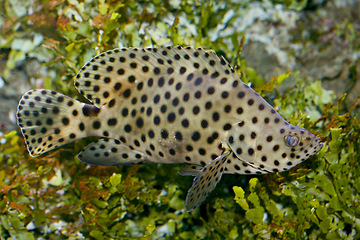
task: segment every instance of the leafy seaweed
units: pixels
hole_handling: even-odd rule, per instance
[[[32,59],[41,63],[44,71],[36,76],[37,81],[31,81],[32,88],[43,87],[56,90],[77,98],[73,82],[75,74],[92,56],[106,50],[123,46],[141,47],[145,46],[178,45],[210,48],[228,59],[245,82],[249,83],[277,109],[290,123],[304,127],[321,137],[325,145],[320,153],[290,171],[262,176],[225,176],[204,204],[191,213],[184,212],[184,199],[192,181],[190,177],[177,176],[178,165],[115,167],[87,166],[74,157],[90,139],[70,144],[58,150],[37,158],[31,158],[25,149],[23,140],[16,131],[3,134],[0,138],[0,239],[157,239],[162,237],[168,239],[305,239],[330,239],[359,238],[360,224],[360,185],[358,153],[360,146],[360,123],[353,111],[360,100],[345,113],[341,113],[344,96],[336,101],[333,93],[322,88],[320,81],[308,82],[300,78],[298,73],[287,72],[273,78],[270,83],[266,82],[240,58],[242,33],[234,30],[233,23],[250,1],[243,1],[242,5],[235,1],[203,3],[199,1],[120,1],[37,0],[31,1],[16,0],[4,2],[4,13],[0,18],[0,47],[6,60],[6,67],[1,77],[7,82],[14,67]],[[306,6],[306,1],[276,1],[298,10]],[[281,94],[277,87],[290,79],[294,79],[296,86]],[[339,25],[338,34],[348,29],[352,42],[354,33],[350,25],[345,30]]]

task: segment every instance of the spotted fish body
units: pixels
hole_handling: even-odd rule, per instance
[[[288,124],[269,104],[247,85],[242,82],[226,60],[222,57],[218,57],[213,51],[206,51],[201,48],[164,47],[162,48],[123,48],[105,52],[93,58],[84,66],[76,77],[75,86],[93,105],[83,103],[56,92],[48,90],[31,90],[24,94],[18,106],[18,123],[24,136],[29,151],[32,156],[37,156],[70,142],[89,136],[98,136],[104,138],[87,146],[78,156],[81,161],[92,164],[110,166],[144,163],[185,163],[179,174],[196,176],[187,196],[185,208],[189,211],[195,209],[213,189],[224,173],[235,174],[263,174],[288,170],[318,152],[323,146],[319,139],[305,129]]]

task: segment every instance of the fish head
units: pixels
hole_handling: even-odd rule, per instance
[[[285,124],[281,127],[277,126],[276,128],[272,127],[263,128],[255,132],[255,128],[251,129],[253,126],[248,126],[251,133],[245,134],[243,132],[237,131],[242,124],[234,125],[228,141],[228,144],[238,159],[254,168],[254,170],[261,170],[261,172],[277,172],[286,171],[304,161],[321,150],[323,146],[323,144],[320,139],[305,129],[297,126],[290,125],[284,121]]]
[[[282,144],[284,149],[286,149],[287,157],[281,160],[284,161],[290,166],[294,166],[307,159],[321,150],[324,144],[321,142],[319,137],[317,137],[307,130],[303,128],[297,126],[289,125],[283,129],[285,130],[283,137],[283,142]]]
[[[279,172],[288,170],[293,167],[306,160],[315,154],[322,149],[323,145],[319,138],[304,128],[288,124],[279,129],[278,132],[280,134],[267,134],[267,131],[264,131],[265,135],[259,134],[259,138],[257,142],[257,146],[265,146],[264,150],[270,153],[266,156],[266,162],[263,161],[264,159],[260,152],[256,155],[261,155],[260,160],[264,166],[267,170],[275,172],[279,171]]]

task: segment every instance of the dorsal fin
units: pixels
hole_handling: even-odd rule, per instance
[[[196,49],[189,47],[183,48],[178,46],[174,47],[146,48],[144,49],[134,48],[128,48],[116,49],[105,52],[93,58],[84,66],[76,77],[75,84],[76,88],[89,100],[99,107],[122,95],[129,94],[132,88],[136,87],[138,83],[146,81],[151,78],[155,79],[165,75],[173,75],[175,79],[176,76],[193,72],[201,72],[207,75],[212,79],[220,81],[219,76],[222,75],[235,74],[236,79],[238,77],[227,61],[223,57],[219,57],[212,51],[206,51],[200,47]]]

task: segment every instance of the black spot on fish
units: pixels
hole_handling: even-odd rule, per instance
[[[100,110],[100,109],[93,105],[87,104],[85,104],[82,109],[84,116],[91,117],[95,117],[99,114]]]

